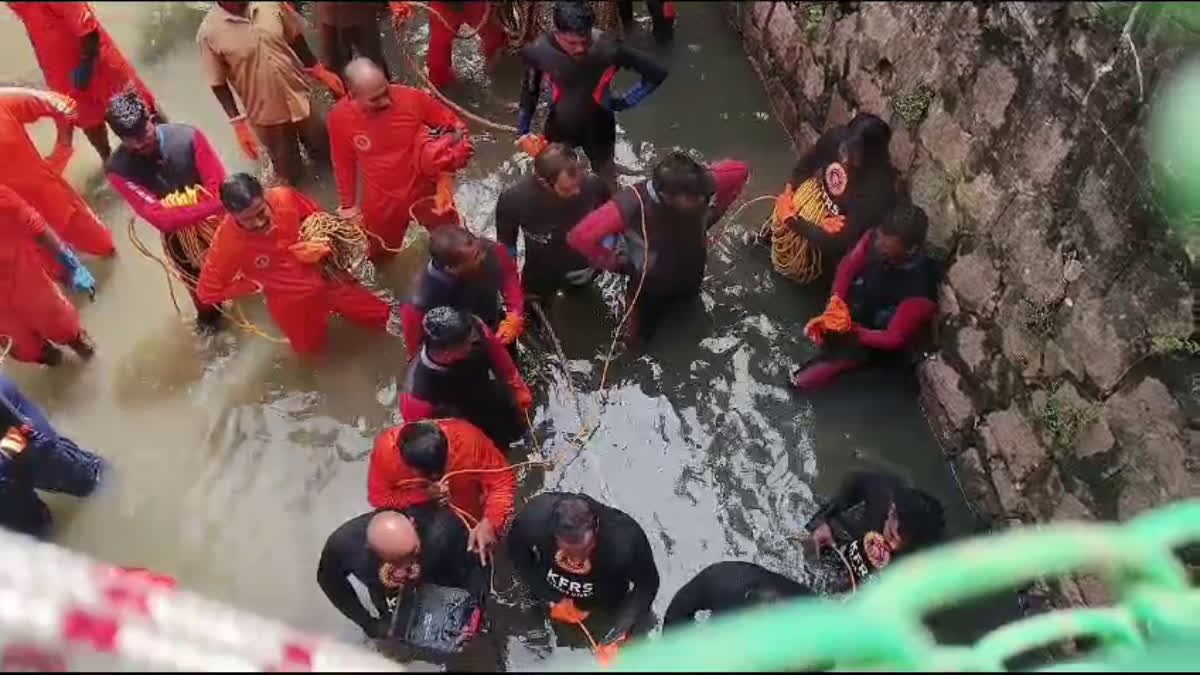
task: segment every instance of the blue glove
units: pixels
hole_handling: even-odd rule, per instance
[[[90,59],[80,62],[75,69],[72,70],[71,74],[73,86],[79,91],[86,91],[90,84],[94,70],[94,61]]]
[[[625,109],[632,108],[638,105],[656,89],[658,85],[651,85],[644,81],[641,82],[628,92],[620,99]]]
[[[615,96],[612,94],[611,89],[606,88],[602,100],[602,106],[607,110],[613,112],[620,112],[631,107],[628,103],[625,97]]]
[[[94,298],[95,293],[95,281],[89,270],[85,267],[73,252],[64,246],[56,258],[59,263],[63,265],[69,276],[69,285],[74,292],[86,292]]]
[[[532,111],[527,111],[522,109],[519,114],[517,126],[518,132],[518,137],[526,135],[530,133],[533,114]]]

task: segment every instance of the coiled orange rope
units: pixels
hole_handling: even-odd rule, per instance
[[[773,214],[764,224],[759,236],[771,236],[771,260],[776,271],[799,283],[810,283],[822,274],[822,252],[802,236],[790,228],[784,219]],[[823,187],[821,179],[814,176],[803,182],[794,192],[792,202],[796,217],[822,227],[829,217],[838,215],[837,209]]]

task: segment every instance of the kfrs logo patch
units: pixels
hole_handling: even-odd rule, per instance
[[[352,143],[356,149],[362,152],[370,151],[372,145],[370,138],[365,134],[360,133],[354,135],[352,138]]]
[[[256,268],[261,269],[265,269],[269,266],[270,262],[270,256],[266,254],[259,254],[254,260],[254,264]]]
[[[566,595],[576,598],[587,598],[592,596],[594,591],[594,583],[588,583],[575,581],[560,574],[551,569],[547,571],[546,579],[549,584],[558,591]]]

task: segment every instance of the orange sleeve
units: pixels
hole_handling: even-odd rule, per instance
[[[85,2],[56,2],[47,4],[61,18],[63,27],[73,36],[80,38],[99,29],[99,24],[90,6]]]
[[[72,98],[55,92],[22,87],[6,87],[0,95],[0,108],[9,113],[22,124],[30,124],[44,117],[52,117],[57,124],[76,125],[76,103]]]
[[[424,490],[415,482],[409,487],[396,488],[398,482],[421,477],[401,460],[397,444],[399,434],[403,426],[397,426],[385,431],[377,438],[369,459],[367,483],[367,492],[368,502],[374,509],[385,508],[401,509],[426,501],[428,498]]]
[[[340,101],[331,111],[328,117],[328,124],[331,160],[340,207],[349,207],[357,204],[357,157],[351,141],[353,131],[350,127],[354,121],[348,116],[350,101]]]
[[[218,304],[233,297],[256,291],[256,287],[250,280],[244,279],[239,282],[235,281],[241,265],[237,243],[233,238],[233,228],[238,227],[228,215],[219,226],[205,259],[197,284],[196,295],[204,304]]]
[[[416,108],[421,111],[421,118],[423,122],[436,128],[454,128],[466,131],[467,127],[455,113],[446,105],[429,94],[421,90],[413,89],[410,94],[415,97]]]
[[[466,452],[464,466],[490,472],[476,474],[483,505],[483,515],[498,532],[502,531],[513,511],[516,491],[516,479],[512,470],[505,470],[510,466],[498,448],[481,430],[465,420],[447,420],[441,424],[447,436],[454,435],[454,442],[460,443]]]
[[[296,210],[298,217],[298,221],[302,223],[307,217],[322,210],[318,204],[305,194],[291,187],[286,187],[287,195]]]
[[[0,185],[0,213],[7,226],[17,228],[20,233],[32,237],[36,237],[46,231],[47,225],[41,214],[24,200],[18,193],[8,186]]]

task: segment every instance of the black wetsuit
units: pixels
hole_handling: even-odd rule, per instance
[[[563,52],[550,34],[544,34],[522,49],[521,55],[526,68],[520,102],[519,133],[527,134],[539,99],[543,77],[548,79],[552,87],[552,101],[544,132],[547,140],[581,148],[594,165],[612,160],[615,152],[616,128],[614,111],[637,103],[667,78],[667,71],[651,57],[596,29],[591,47],[585,56],[576,60]],[[612,77],[619,68],[633,70],[641,76],[643,83],[625,96],[635,100],[613,99],[610,89]]]
[[[835,270],[836,264],[859,240],[867,230],[879,226],[884,218],[895,206],[899,197],[897,188],[898,174],[885,156],[881,161],[871,162],[856,170],[848,170],[848,183],[843,195],[831,198],[845,218],[845,226],[837,234],[830,234],[817,225],[796,217],[790,224],[792,229],[820,248],[825,261],[824,270],[827,275]],[[815,176],[823,181],[823,171],[829,164],[838,161],[838,148],[846,136],[845,126],[839,126],[824,133],[816,143],[794,166],[790,181],[793,188],[798,188],[807,179]]]
[[[663,620],[664,627],[692,621],[698,611],[708,610],[715,614],[759,604],[764,594],[773,594],[781,598],[787,598],[812,595],[812,591],[805,585],[752,563],[737,561],[724,561],[710,565],[702,570],[678,591],[669,605]]]
[[[318,584],[334,606],[350,620],[359,625],[371,637],[382,637],[381,624],[386,626],[394,609],[395,596],[389,597],[379,577],[381,559],[367,547],[367,529],[369,521],[379,510],[353,517],[337,528],[328,538],[321,554],[317,572]],[[464,589],[482,600],[485,596],[488,582],[486,570],[480,566],[478,555],[467,551],[467,532],[461,521],[446,508],[431,504],[422,504],[398,510],[413,519],[421,543],[420,554],[421,582]],[[363,606],[348,579],[352,575],[367,587],[376,618]]]
[[[606,183],[598,176],[589,174],[583,178],[579,195],[566,199],[560,197],[533,175],[527,175],[500,195],[496,208],[496,223],[497,237],[515,260],[518,232],[524,232],[526,258],[520,275],[524,292],[547,298],[566,286],[566,273],[588,269],[589,265],[586,258],[567,245],[566,237],[571,228],[592,211],[610,199],[610,193]]]
[[[673,8],[668,8],[669,3],[662,0],[645,0],[646,9],[652,20],[652,32],[656,42],[660,45],[665,45],[672,41],[674,36],[675,18]],[[624,30],[627,34],[632,31],[635,25],[633,0],[618,0],[618,12]]]
[[[852,584],[846,564],[850,565],[854,574],[853,585],[862,585],[877,568],[869,559],[866,538],[882,534],[895,495],[909,488],[899,477],[887,473],[862,471],[852,473],[846,477],[836,496],[821,507],[806,526],[810,533],[824,523],[829,524],[841,557],[830,551],[823,551],[819,561],[815,585],[823,594],[850,591]],[[921,549],[921,544],[914,544],[891,554],[891,559]]]
[[[640,526],[624,512],[601,504],[585,495],[578,495],[588,501],[597,517],[596,547],[591,558],[591,572],[581,575],[567,571],[555,565],[556,546],[551,524],[554,507],[562,498],[575,495],[558,492],[549,492],[532,497],[516,515],[506,539],[509,555],[522,579],[539,602],[552,603],[570,597],[580,609],[607,608],[616,610],[614,625],[606,638],[610,639],[629,632],[650,610],[658,589],[660,580],[648,539]]]

